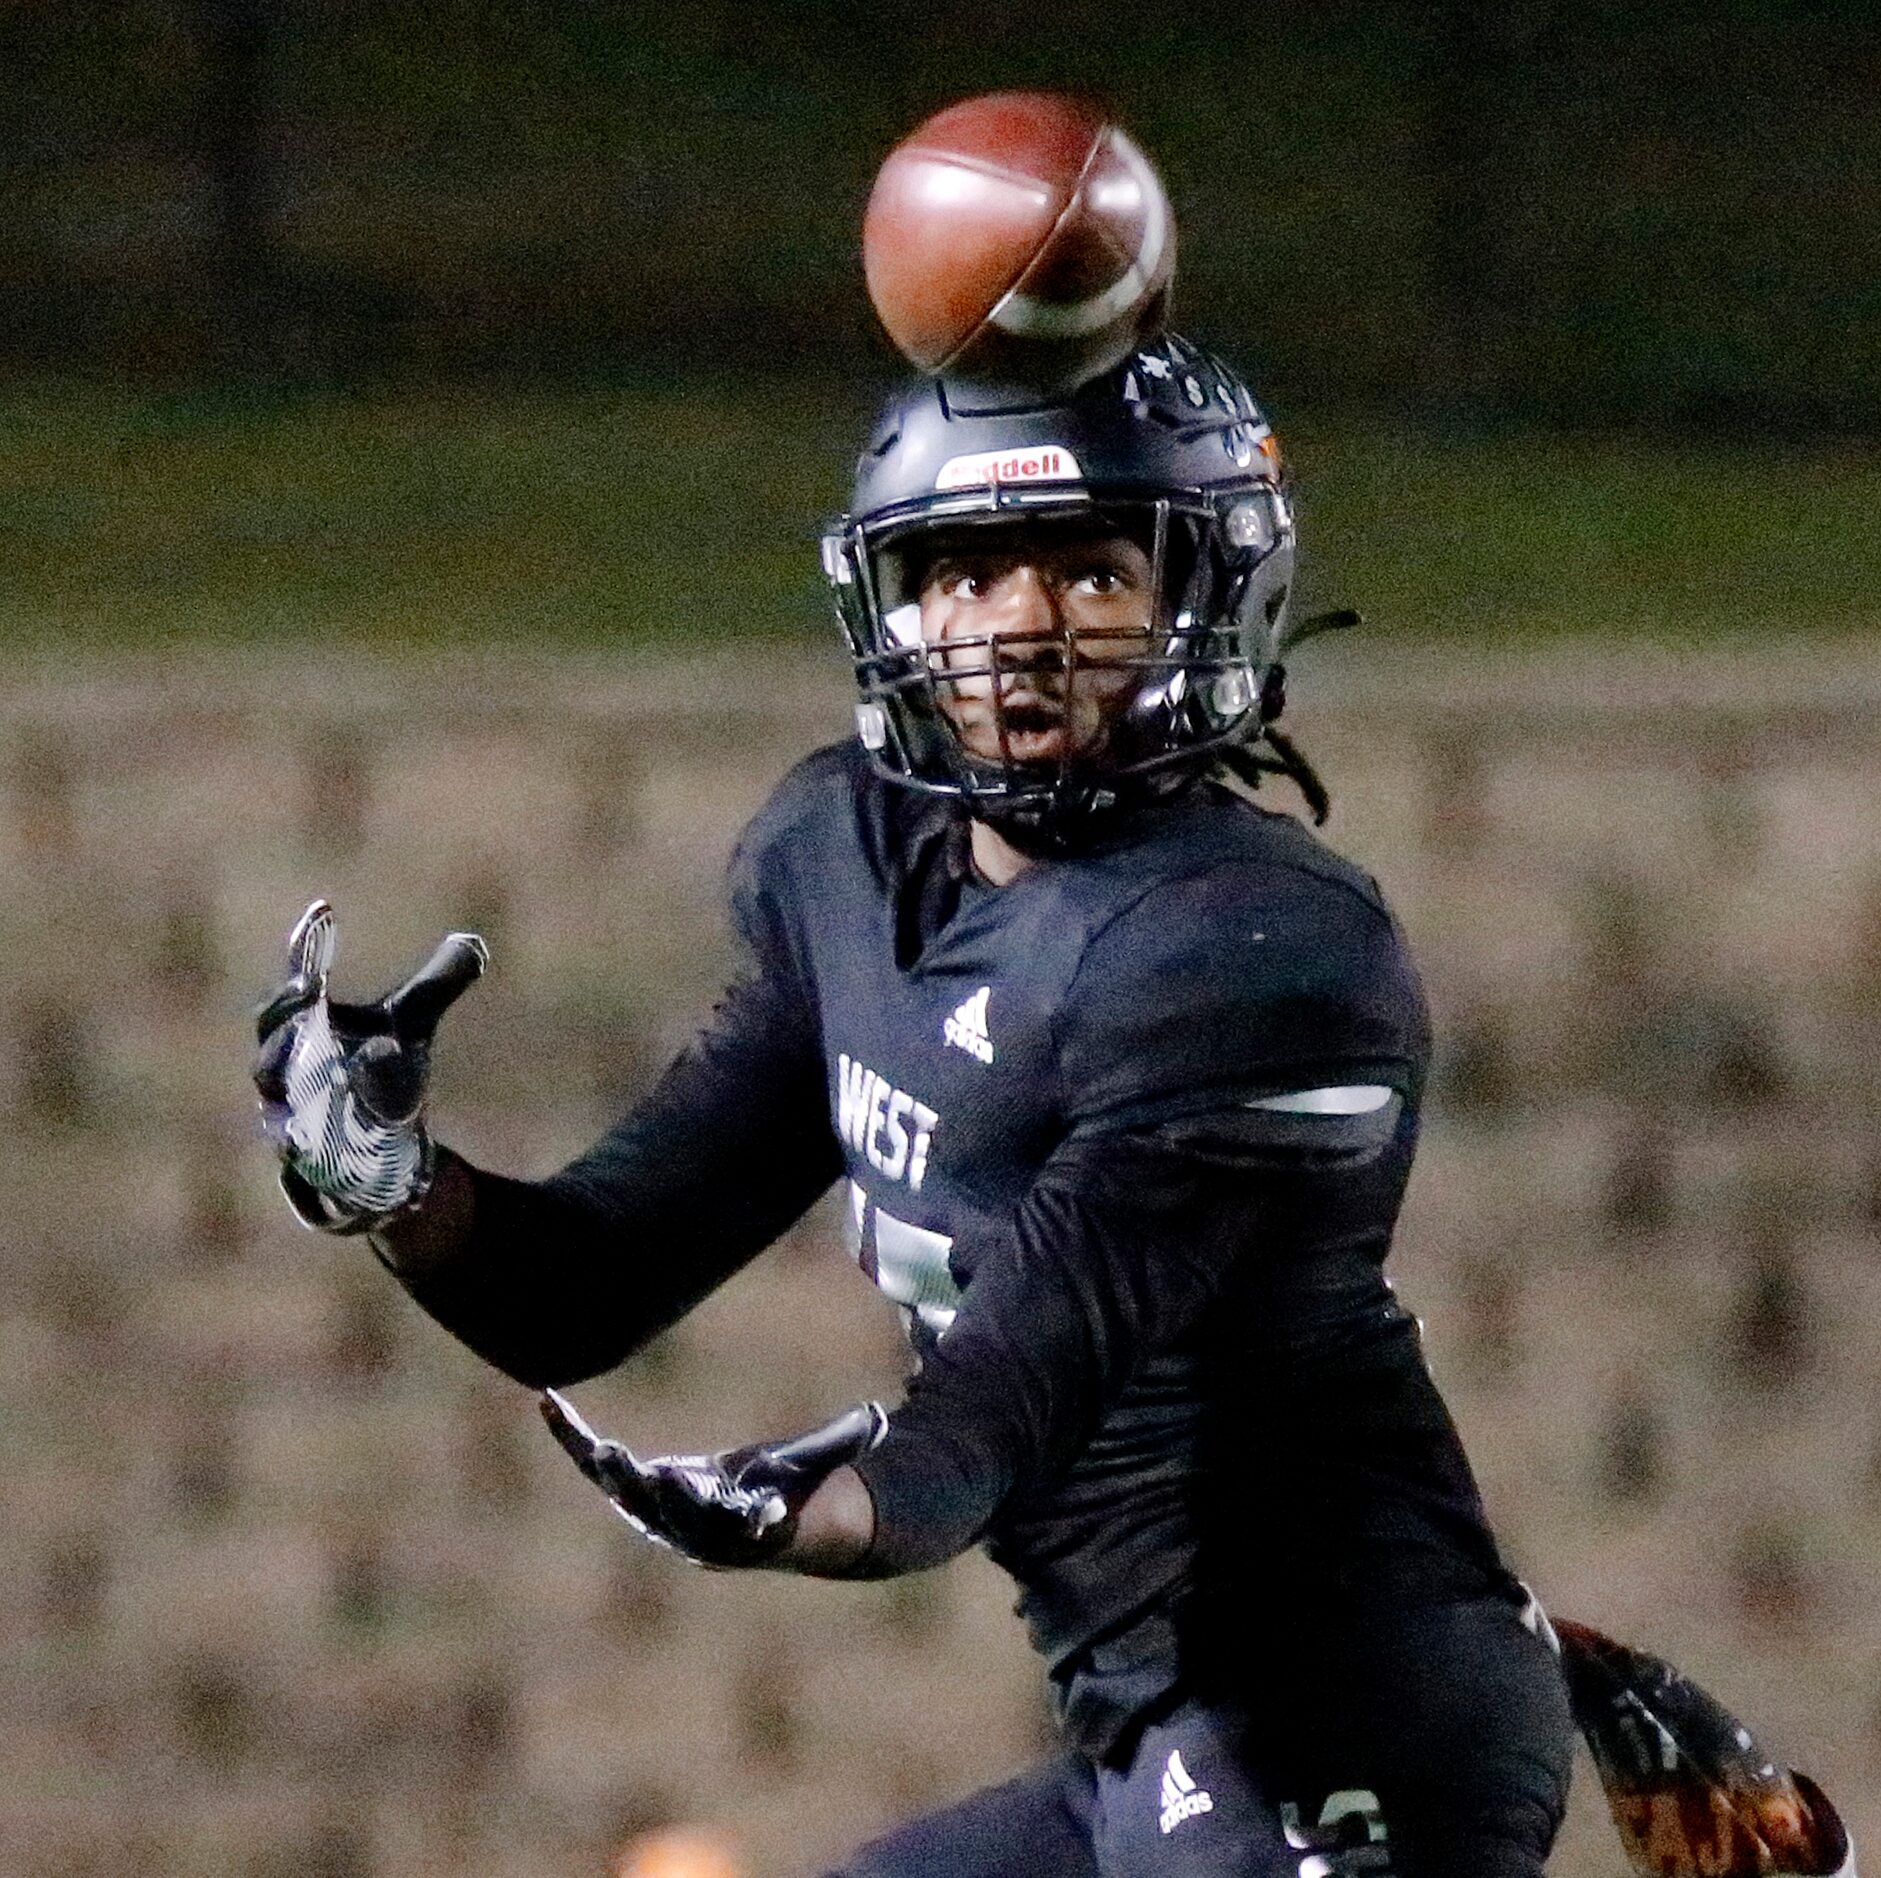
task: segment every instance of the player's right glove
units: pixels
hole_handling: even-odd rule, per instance
[[[551,1388],[542,1393],[541,1410],[553,1434],[582,1470],[608,1497],[617,1513],[645,1537],[705,1567],[729,1569],[764,1565],[783,1550],[795,1532],[798,1512],[824,1478],[878,1446],[887,1429],[887,1413],[878,1401],[859,1404],[818,1429],[793,1438],[698,1456],[669,1455],[642,1461],[619,1442],[596,1435],[567,1399]]]
[[[328,1000],[327,981],[336,945],[335,919],[327,902],[315,900],[288,937],[289,976],[257,1012],[258,1054],[254,1070],[264,1133],[281,1157],[280,1185],[296,1216],[307,1226],[339,1234],[369,1231],[420,1202],[431,1180],[435,1155],[422,1121],[431,1041],[442,1012],[486,969],[489,951],[477,934],[451,933],[411,979],[372,1004],[337,1004]]]

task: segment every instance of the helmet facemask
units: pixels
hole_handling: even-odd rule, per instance
[[[957,798],[1005,831],[1061,842],[1098,810],[1171,792],[1208,765],[1210,752],[1259,734],[1263,686],[1291,576],[1292,532],[1285,497],[1272,481],[1221,491],[985,487],[922,498],[853,522],[825,539],[825,561],[855,665],[861,740],[883,774],[920,790]],[[1073,540],[1127,537],[1148,558],[1148,618],[1125,629],[1076,625],[1059,610],[1050,632],[996,631],[929,644],[922,631],[921,582],[940,549]],[[1056,725],[1058,750],[1042,760],[1034,753]]]

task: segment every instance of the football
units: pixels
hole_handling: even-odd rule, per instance
[[[965,100],[932,116],[891,152],[875,181],[864,221],[863,254],[868,291],[882,323],[901,353],[925,371],[972,379],[1008,380],[1057,390],[1082,383],[1119,362],[1164,320],[1175,257],[1175,221],[1160,177],[1131,139],[1101,110],[1075,97],[1039,92],[1002,92]]]

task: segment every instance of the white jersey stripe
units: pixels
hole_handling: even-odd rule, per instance
[[[1395,1093],[1390,1087],[1378,1085],[1352,1085],[1301,1090],[1252,1100],[1245,1105],[1249,1108],[1286,1113],[1328,1115],[1354,1115],[1375,1113],[1387,1105]]]

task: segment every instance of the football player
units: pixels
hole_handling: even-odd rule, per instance
[[[1170,335],[1071,395],[923,379],[892,403],[862,453],[851,512],[824,550],[858,685],[857,733],[787,775],[737,847],[730,896],[745,963],[709,1022],[642,1103],[573,1164],[540,1181],[480,1169],[434,1142],[423,1119],[424,1064],[439,1011],[484,963],[476,942],[456,934],[416,981],[376,1006],[330,1003],[331,914],[318,903],[293,937],[293,975],[262,1012],[258,1087],[291,1202],[310,1225],[361,1232],[422,1307],[509,1376],[545,1391],[612,1368],[748,1262],[840,1179],[854,1257],[903,1314],[918,1364],[899,1407],[868,1406],[798,1440],[641,1462],[547,1396],[556,1434],[640,1530],[703,1564],[867,1578],[926,1569],[980,1543],[1012,1576],[1065,1733],[1062,1755],[1011,1783],[889,1833],[840,1868],[847,1878],[1025,1878],[1031,1874],[1239,1878],[1363,1871],[1409,1878],[1530,1878],[1542,1868],[1566,1803],[1572,1718],[1548,1627],[1498,1553],[1457,1435],[1383,1267],[1415,1147],[1430,1050],[1424,1003],[1403,939],[1373,880],[1253,795],[1263,773],[1285,771],[1323,805],[1314,775],[1278,727],[1296,537],[1278,450],[1249,389],[1217,357]]]

